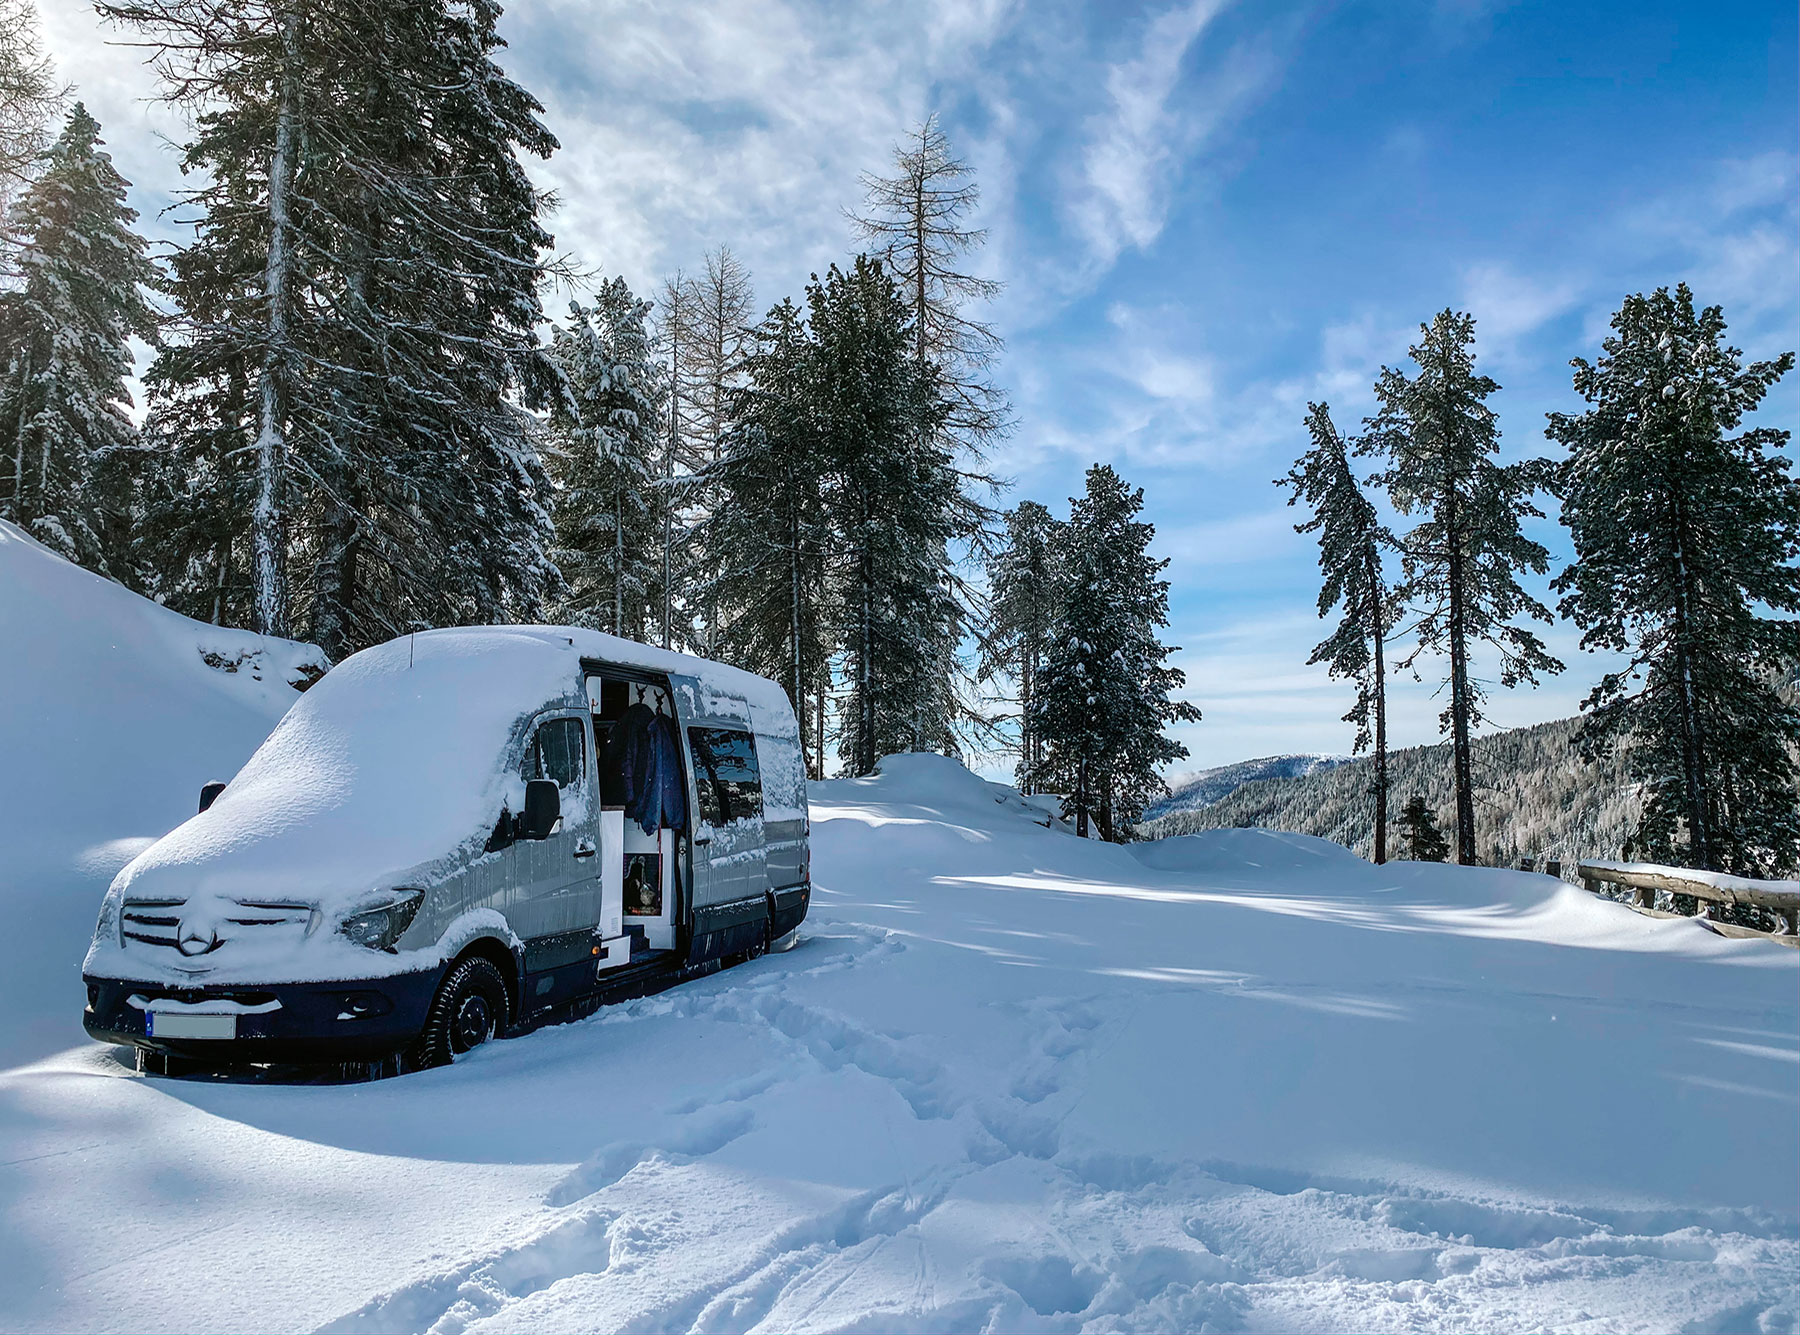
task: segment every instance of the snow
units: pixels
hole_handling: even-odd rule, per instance
[[[1649,918],[1543,876],[1430,864],[1369,865],[1315,838],[1229,829],[1127,849],[1073,838],[1015,795],[935,756],[889,758],[878,777],[813,785],[815,905],[795,948],[565,1026],[485,1047],[457,1066],[359,1086],[137,1078],[111,1049],[72,1041],[0,1076],[0,1329],[523,1331],[540,1330],[1794,1330],[1800,1323],[1800,954],[1767,942],[1718,938],[1692,921]],[[0,971],[6,1025],[66,1034],[81,1006],[75,971],[102,882],[72,869],[76,853],[158,830],[128,792],[169,788],[165,828],[189,812],[191,751],[108,777],[120,801],[83,804],[84,829],[14,820],[6,846],[62,871],[88,902],[76,918],[42,895],[13,897],[13,928],[68,976]],[[175,627],[64,693],[51,671],[31,679],[45,720],[134,677],[234,720],[237,684],[184,679],[192,649]],[[28,658],[63,655],[56,637],[128,638],[104,618],[148,615],[109,591],[70,585],[64,620],[46,623]],[[10,720],[6,768],[46,747]]]
[[[79,1024],[80,954],[63,943],[91,934],[105,885],[134,855],[194,811],[202,783],[231,777],[298,696],[290,684],[304,669],[321,670],[324,662],[314,647],[211,626],[183,618],[55,555],[10,524],[0,520],[0,907],[8,922],[29,924],[42,938],[12,957],[0,973],[6,1020],[0,1027],[0,1061],[8,1065],[64,1048],[83,1037]]]

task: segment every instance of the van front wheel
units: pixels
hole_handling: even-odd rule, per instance
[[[417,1068],[448,1065],[491,1038],[502,1025],[505,1010],[506,988],[498,971],[490,961],[475,955],[454,965],[440,985],[409,1064]]]

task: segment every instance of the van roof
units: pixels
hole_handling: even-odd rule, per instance
[[[428,883],[483,840],[504,805],[519,810],[523,786],[506,746],[524,718],[550,703],[586,704],[580,676],[584,657],[692,680],[697,697],[681,701],[691,713],[736,716],[726,699],[747,702],[756,731],[797,741],[797,723],[782,689],[774,683],[728,666],[576,627],[500,626],[425,631],[364,650],[340,663],[299,699],[210,809],[160,839],[119,873],[116,888],[146,895],[247,894],[341,903],[405,876],[410,884]]]

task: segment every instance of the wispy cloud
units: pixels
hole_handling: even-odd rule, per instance
[[[1503,364],[1514,363],[1525,354],[1525,341],[1548,322],[1576,307],[1580,286],[1566,278],[1521,273],[1507,264],[1490,262],[1470,266],[1463,274],[1461,307],[1474,315],[1482,358]]]
[[[1128,246],[1145,250],[1160,236],[1167,218],[1172,190],[1188,160],[1238,113],[1267,82],[1273,63],[1259,50],[1241,45],[1208,67],[1207,78],[1193,88],[1182,78],[1190,56],[1227,4],[1227,0],[1191,0],[1155,15],[1145,26],[1134,54],[1105,70],[1106,105],[1090,118],[1067,208],[1088,249],[1091,269],[1104,272]]]

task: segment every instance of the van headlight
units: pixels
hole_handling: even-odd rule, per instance
[[[113,944],[123,944],[120,934],[121,925],[120,916],[120,899],[109,890],[104,898],[98,915],[94,937],[94,941],[109,941]]]
[[[345,917],[339,922],[337,930],[351,942],[369,949],[391,951],[415,917],[422,902],[423,892],[417,889],[399,890],[376,906],[362,909]]]

